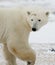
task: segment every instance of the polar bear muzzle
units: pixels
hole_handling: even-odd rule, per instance
[[[32,31],[37,31],[38,30],[37,23],[38,22],[35,22],[32,27]]]

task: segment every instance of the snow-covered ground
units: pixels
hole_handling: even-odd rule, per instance
[[[52,49],[52,48],[55,49],[55,44],[46,44],[45,46],[45,43],[41,44],[37,44],[33,43],[31,45],[34,50],[35,50],[36,54],[36,61],[35,65],[55,65],[55,51],[53,50]],[[6,61],[5,61],[2,49],[1,45],[0,48],[0,65],[6,65]],[[17,65],[26,65],[26,62],[20,61],[22,60],[17,59]]]
[[[43,27],[38,31],[34,33],[35,32],[31,32],[30,34],[30,36],[29,40],[30,44],[35,51],[36,51],[36,55],[37,57],[35,65],[55,65],[55,15],[54,14],[50,14],[49,17],[49,18],[48,22],[49,20],[48,24]],[[10,7],[12,5],[13,6],[18,6],[16,5],[21,3],[23,5],[31,4],[32,2],[32,5],[36,4],[34,5],[39,5],[45,7],[49,10],[49,9],[53,11],[55,11],[55,6],[54,8],[55,4],[55,0],[1,0],[0,5],[0,6],[4,7],[3,6],[7,7],[6,6]],[[0,45],[0,65],[7,65],[5,64],[6,62],[4,58],[2,49],[2,45]],[[25,65],[27,64],[22,61],[18,59],[17,62],[18,65]],[[14,5],[15,1],[17,3]],[[3,1],[3,2],[2,3],[2,1]],[[5,1],[6,1],[6,2],[5,3]]]

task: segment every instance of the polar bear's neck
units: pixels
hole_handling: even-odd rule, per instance
[[[31,27],[28,22],[27,19],[27,15],[23,12],[21,15],[22,22],[21,22],[24,27],[27,31],[28,32],[32,31],[31,30]]]

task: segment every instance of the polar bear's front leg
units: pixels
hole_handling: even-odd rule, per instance
[[[35,63],[36,57],[35,53],[33,49],[31,49],[29,45],[24,43],[13,43],[12,45],[12,41],[11,43],[8,43],[8,48],[11,53],[15,56],[22,60],[27,62],[27,65],[34,65]]]
[[[15,56],[24,61],[28,62],[28,61],[32,63],[27,65],[34,65],[35,64],[36,56],[36,55],[34,51],[30,46],[27,40],[26,41],[26,36],[23,40],[23,38],[18,36],[18,34],[14,35],[12,32],[13,35],[10,36],[7,41],[7,45],[10,52]]]
[[[32,62],[28,61],[27,64],[28,65],[34,65],[35,63],[36,62]]]
[[[7,61],[7,65],[16,65],[16,60],[15,56],[10,53],[7,47],[7,45],[4,45],[3,49],[5,58]]]

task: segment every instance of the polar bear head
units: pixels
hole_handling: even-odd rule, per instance
[[[49,12],[47,11],[39,10],[41,11],[36,10],[38,11],[27,11],[27,20],[32,30],[32,31],[36,31],[42,27],[43,25],[47,24],[48,20],[48,18]]]

